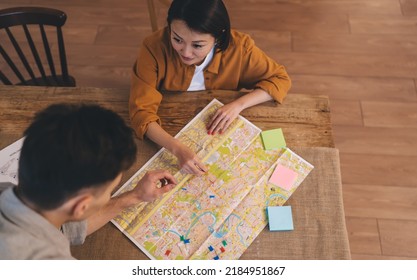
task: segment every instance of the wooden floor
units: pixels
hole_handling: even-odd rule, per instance
[[[272,57],[285,66],[293,80],[292,93],[323,94],[330,96],[333,127],[336,146],[340,151],[345,211],[352,255],[353,259],[417,259],[417,23],[417,0],[225,0],[232,20],[232,27],[252,34],[258,45]],[[71,0],[1,0],[0,8],[22,5],[33,5],[55,7],[68,13],[68,21],[65,27],[65,37],[71,72],[76,78],[78,86],[115,87],[129,88],[130,71],[140,43],[145,36],[151,33],[145,0]]]

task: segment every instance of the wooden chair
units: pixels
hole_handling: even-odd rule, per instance
[[[66,21],[67,15],[63,12],[55,9],[36,7],[17,7],[0,10],[0,52],[4,61],[6,62],[9,68],[0,66],[0,79],[4,84],[9,85],[57,86],[72,87],[76,85],[75,79],[68,74],[67,63],[62,28]],[[56,61],[59,59],[59,63],[54,61],[54,56]],[[7,65],[4,63],[0,63],[0,65]]]
[[[151,24],[152,32],[154,32],[158,30],[158,25],[157,8],[155,2],[157,1],[163,4],[164,6],[169,7],[171,4],[172,0],[147,0],[148,8]]]

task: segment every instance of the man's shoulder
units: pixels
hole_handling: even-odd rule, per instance
[[[39,246],[40,244],[39,240],[32,235],[25,229],[19,226],[6,215],[1,210],[0,215],[0,259],[28,259],[32,252],[31,248]]]
[[[33,249],[37,247],[39,250],[39,246],[43,246],[46,244],[41,244],[38,239],[34,238],[30,233],[23,229],[19,227],[12,222],[7,219],[1,213],[0,218],[0,259],[30,259],[33,253]]]
[[[14,185],[12,183],[8,182],[0,182],[0,194],[7,189],[14,187]]]
[[[0,259],[68,259],[72,258],[69,248],[69,243],[65,236],[56,228],[41,216],[33,211],[22,203],[14,193],[12,188],[7,188],[0,196]]]
[[[12,260],[35,259],[73,259],[69,250],[62,250],[58,248],[46,237],[43,239],[33,235],[29,232],[12,224],[5,221],[3,217],[0,215],[0,260]]]
[[[0,217],[0,259],[6,260],[9,259],[28,259],[21,254],[26,252],[25,248],[27,240],[32,238],[24,234],[23,235],[18,231],[11,225],[5,222],[2,215]]]

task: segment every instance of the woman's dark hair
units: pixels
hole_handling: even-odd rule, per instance
[[[229,44],[231,35],[230,34],[230,19],[226,8],[222,0],[174,0],[171,5],[168,11],[168,15],[167,19],[168,25],[170,27],[173,20],[183,20],[189,28],[200,33],[211,34],[216,40],[216,48],[222,51],[226,50]]]
[[[25,137],[20,155],[18,175],[19,183],[17,189],[18,194],[42,209],[49,210],[57,208],[84,188],[91,187],[99,187],[104,183],[114,180],[121,172],[126,170],[132,165],[136,158],[136,146],[131,128],[127,126],[123,119],[114,112],[96,105],[79,105],[55,104],[36,114],[34,120],[24,133]]]

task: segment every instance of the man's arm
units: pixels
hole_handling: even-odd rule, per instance
[[[132,190],[121,194],[113,198],[95,214],[87,219],[87,235],[88,235],[99,229],[125,209],[136,205],[141,202],[148,202],[152,201],[173,189],[176,184],[176,180],[169,172],[161,170],[147,172],[138,183],[136,187]],[[159,188],[157,187],[158,182],[166,182],[168,183]]]

